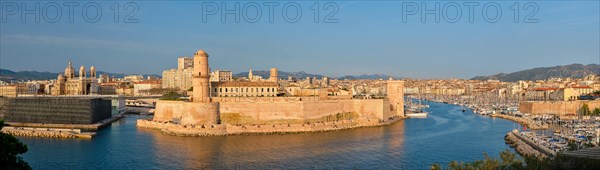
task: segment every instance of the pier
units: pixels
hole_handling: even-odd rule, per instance
[[[15,136],[37,137],[56,138],[85,138],[89,139],[93,138],[96,134],[95,132],[83,132],[79,129],[71,129],[49,128],[43,128],[21,127],[4,127],[2,130],[3,133],[9,134]]]
[[[116,121],[124,117],[123,115],[117,115],[110,118],[101,121],[94,124],[87,125],[73,124],[54,124],[32,123],[24,123],[6,122],[7,126],[2,129],[2,132],[16,136],[40,137],[53,138],[76,138],[91,139],[96,136],[96,131],[101,128],[107,126]]]

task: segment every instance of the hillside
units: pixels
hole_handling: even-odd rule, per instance
[[[502,73],[493,75],[485,76],[476,76],[470,80],[482,80],[495,79],[503,81],[512,82],[522,80],[543,80],[556,77],[559,78],[581,78],[589,74],[600,74],[600,65],[594,64],[585,65],[579,64],[573,64],[569,65],[549,67],[542,67],[525,70],[515,72],[511,73]]]

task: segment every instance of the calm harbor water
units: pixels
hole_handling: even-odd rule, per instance
[[[348,169],[352,168],[369,169],[428,169],[432,163],[440,163],[444,165],[451,160],[471,161],[483,158],[483,152],[495,157],[502,151],[506,149],[514,150],[504,143],[504,135],[515,127],[515,123],[505,120],[479,116],[469,111],[463,113],[460,106],[437,103],[428,103],[430,115],[425,119],[407,119],[385,127],[363,128],[331,132],[304,134],[245,136],[199,137],[180,137],[161,134],[159,130],[139,129],[134,125],[137,119],[150,117],[129,116],[99,131],[93,140],[78,139],[54,139],[18,137],[21,141],[28,145],[29,150],[23,157],[35,169],[207,169]]]

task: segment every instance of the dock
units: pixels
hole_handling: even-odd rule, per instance
[[[70,129],[80,129],[84,131],[96,131],[101,128],[108,125],[113,122],[118,120],[124,117],[123,115],[116,115],[111,117],[93,124],[59,124],[37,123],[32,123],[10,122],[5,122],[8,126],[17,127],[24,127],[43,128],[49,128]]]
[[[7,126],[2,129],[2,132],[5,133],[16,136],[40,137],[55,138],[74,138],[91,139],[96,136],[96,131],[101,128],[107,126],[116,121],[124,117],[123,115],[117,115],[112,117],[98,122],[93,124],[55,124],[33,123],[24,123],[6,122]]]

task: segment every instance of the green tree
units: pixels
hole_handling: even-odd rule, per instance
[[[595,108],[593,111],[592,115],[595,116],[599,116],[600,114],[600,108]]]
[[[462,162],[452,161],[448,164],[447,169],[452,170],[495,170],[499,169],[504,170],[516,170],[529,169],[534,170],[557,169],[599,169],[596,167],[600,167],[600,163],[597,159],[572,157],[565,156],[559,153],[555,157],[542,159],[532,155],[522,155],[522,159],[518,158],[515,153],[510,152],[508,149],[500,153],[500,159],[490,157],[484,154],[484,159],[471,162]],[[432,170],[439,170],[443,169],[440,164],[433,164],[431,167]]]
[[[24,153],[28,150],[27,146],[11,135],[0,132],[0,169],[31,169],[27,162],[24,161],[20,155]],[[4,121],[0,119],[0,131],[4,126]]]
[[[580,109],[579,111],[582,115],[587,116],[591,115],[592,112],[591,111],[589,107],[585,102]]]

